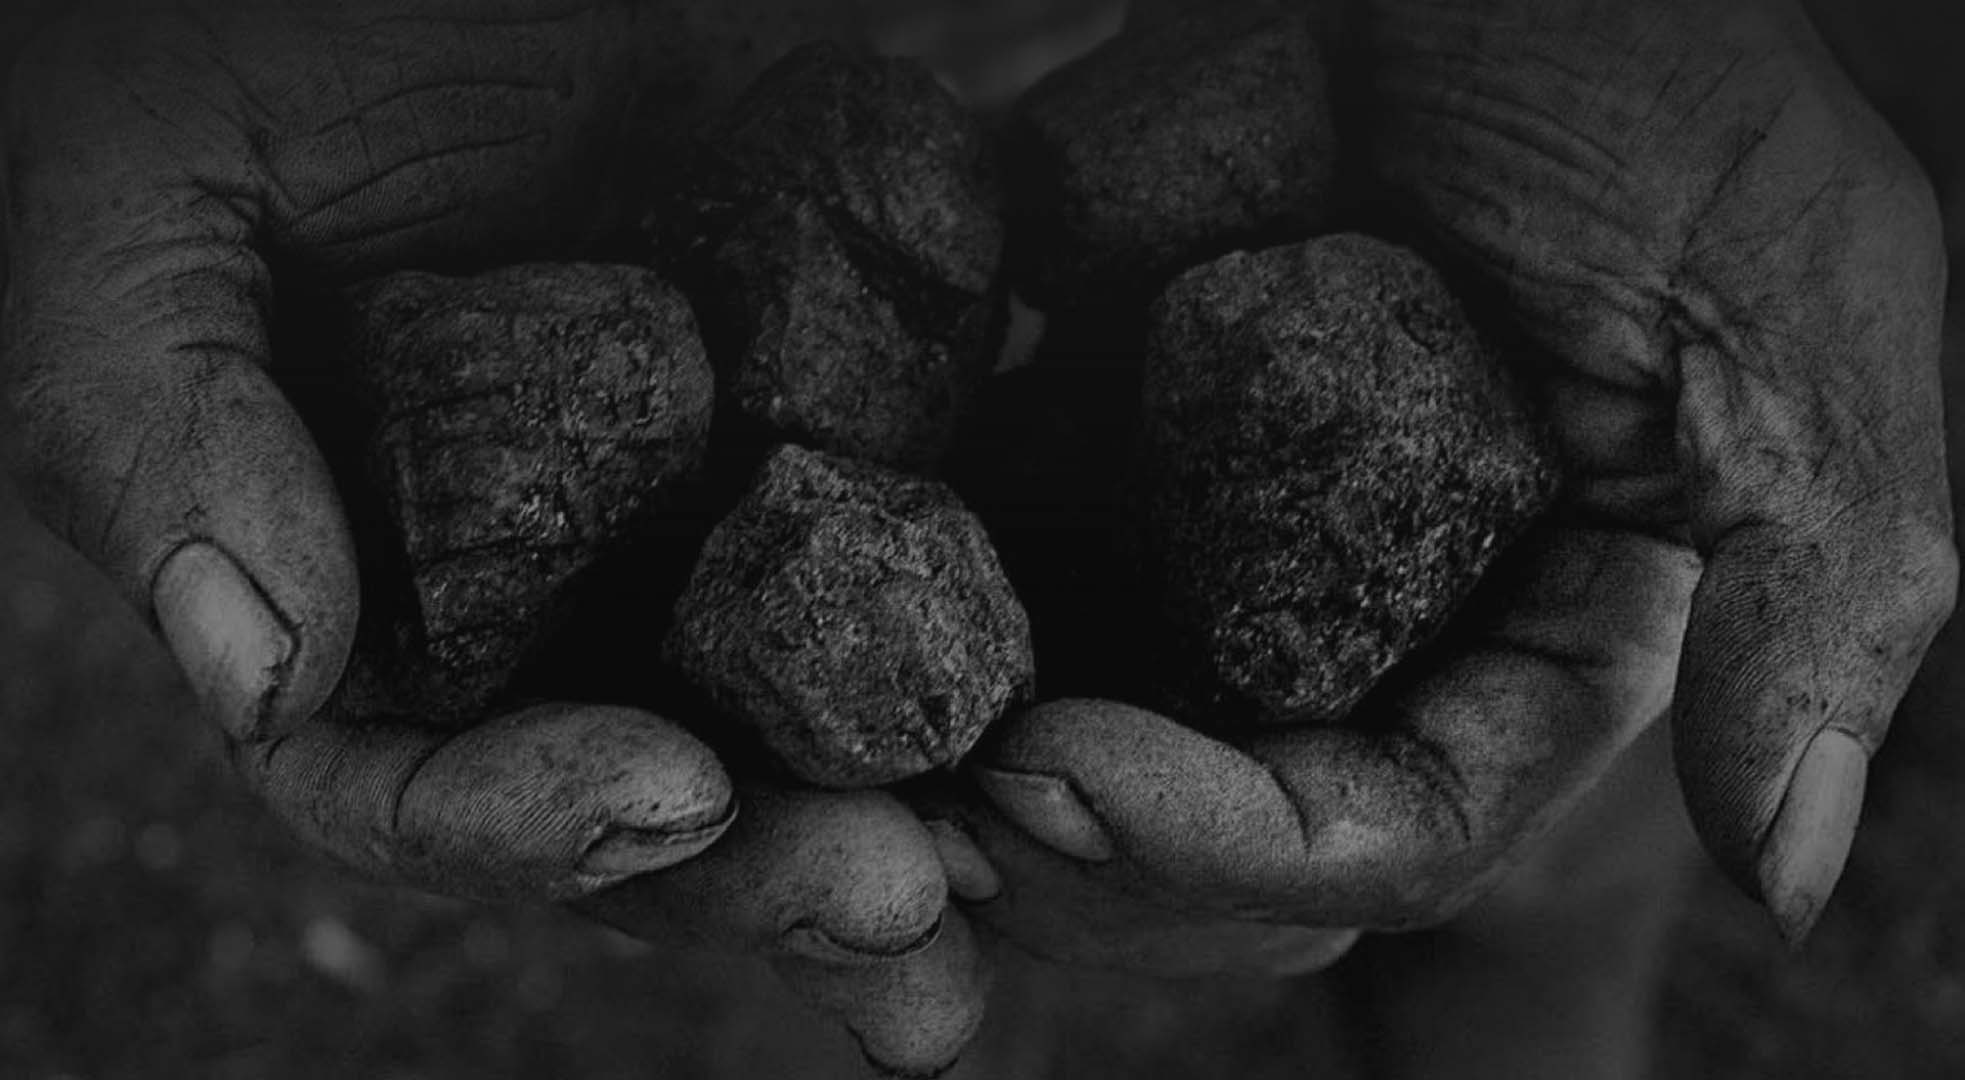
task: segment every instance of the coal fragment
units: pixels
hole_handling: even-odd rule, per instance
[[[396,586],[394,594],[365,599],[365,657],[349,674],[345,693],[365,702],[359,711],[397,713],[442,723],[475,720],[546,631],[564,586],[598,559],[632,542],[649,518],[692,481],[704,462],[713,403],[712,375],[686,298],[648,269],[596,264],[526,264],[464,278],[406,271],[375,280],[353,292],[351,357],[367,415],[368,472],[393,535],[386,573],[364,575]]]
[[[1262,1],[1210,6],[1125,31],[1034,85],[1016,105],[1006,137],[1005,162],[1011,201],[1010,275],[1017,294],[1054,315],[1144,306],[1173,274],[1228,251],[1302,239],[1320,226],[1328,215],[1334,176],[1335,142],[1324,64],[1308,15]]]
[[[1033,666],[1027,619],[980,525],[947,487],[860,462],[786,445],[767,458],[750,493],[711,534],[677,610],[664,651],[725,714],[747,724],[794,774],[822,787],[849,788],[885,784],[957,761],[991,722],[1031,695]]]
[[[1557,461],[1492,349],[1483,344],[1436,273],[1411,252],[1360,235],[1342,235],[1220,259],[1180,276],[1154,308],[1143,396],[1141,541],[1172,631],[1165,656],[1171,697],[1183,714],[1212,721],[1327,722],[1341,718],[1393,665],[1436,633],[1497,557],[1552,502],[1559,480]]]
[[[991,370],[1001,338],[1005,296],[998,282],[1004,228],[990,138],[918,62],[857,56],[834,44],[818,43],[797,49],[763,73],[693,163],[681,192],[650,223],[658,253],[691,275],[732,431],[759,453],[784,440],[912,470],[930,470],[945,450],[973,386]]]

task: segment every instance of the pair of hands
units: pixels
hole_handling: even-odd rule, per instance
[[[1415,240],[1448,259],[1474,307],[1505,312],[1574,474],[1568,512],[1492,578],[1429,665],[1352,728],[1280,731],[1224,743],[1138,710],[1059,702],[1008,720],[970,774],[980,795],[923,814],[884,793],[818,793],[734,779],[680,726],[619,708],[549,705],[453,734],[363,722],[330,703],[357,623],[356,563],[333,484],[314,444],[269,377],[274,268],[328,280],[570,253],[625,223],[659,160],[660,133],[705,114],[791,43],[846,29],[826,3],[691,4],[664,0],[462,0],[329,4],[188,0],[85,9],[33,47],[18,70],[9,135],[10,283],[3,326],[23,488],[48,523],[104,571],[162,633],[256,790],[303,836],[360,869],[468,897],[564,899],[634,932],[684,928],[769,955],[796,987],[842,1016],[875,1061],[906,1072],[939,1068],[975,1029],[985,978],[971,920],[1065,959],[1163,970],[1308,969],[1335,959],[1357,931],[1440,921],[1488,885],[1670,706],[1682,787],[1708,850],[1795,938],[1805,933],[1841,871],[1872,750],[1956,591],[1936,373],[1944,264],[1935,204],[1921,175],[1789,4],[1686,0],[1637,7],[1600,0],[1352,0],[1338,13],[1349,34],[1339,73],[1353,165]]]

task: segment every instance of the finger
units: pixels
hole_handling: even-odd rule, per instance
[[[989,968],[968,919],[952,908],[943,915],[939,935],[918,953],[872,964],[852,965],[799,956],[780,957],[773,966],[790,987],[814,1005],[837,1016],[856,1040],[864,1056],[880,1073],[900,1077],[935,1077],[949,1072],[980,1026],[989,985]]]
[[[45,519],[107,573],[162,634],[205,704],[235,738],[289,730],[325,701],[345,662],[356,618],[355,569],[341,512],[316,448],[266,376],[270,252],[293,266],[347,276],[402,265],[564,250],[601,218],[632,216],[621,200],[650,181],[657,133],[728,96],[728,84],[816,25],[802,7],[738,6],[691,18],[681,4],[590,5],[573,0],[502,0],[493,4],[415,3],[306,10],[271,4],[97,5],[36,42],[19,69],[9,104],[10,291],[4,329],[26,490]]]
[[[654,937],[679,931],[721,946],[768,957],[812,1003],[844,1020],[870,1058],[889,1071],[923,1075],[941,1072],[953,1062],[980,1022],[987,975],[967,924],[946,907],[948,887],[935,842],[917,817],[893,797],[877,791],[825,792],[750,785],[741,790],[745,811],[721,840],[698,858],[660,874],[645,876],[582,902],[580,908],[630,933]]]
[[[933,835],[954,896],[964,901],[962,911],[983,927],[1027,952],[1057,963],[1166,978],[1214,976],[1285,977],[1322,971],[1340,959],[1360,937],[1355,930],[1317,928],[1216,917],[1146,900],[1086,875],[1078,862],[1039,842],[1000,813],[958,775],[909,786],[907,798]]]
[[[697,856],[727,829],[737,809],[728,780],[712,751],[678,727],[655,716],[624,708],[558,704],[532,707],[463,731],[437,731],[394,722],[347,724],[325,713],[282,737],[234,746],[235,759],[248,782],[300,837],[370,876],[447,895],[496,900],[570,899]]]
[[[965,825],[994,866],[1003,886],[987,901],[965,907],[971,918],[1031,954],[1072,967],[1104,969],[1161,978],[1224,976],[1280,978],[1320,972],[1340,960],[1360,938],[1358,931],[1245,920],[1195,912],[1120,890],[1084,871],[1083,864],[1033,839],[1028,832],[984,806],[973,806],[964,812]]]
[[[206,706],[236,738],[288,726],[317,708],[340,675],[355,628],[354,562],[331,483],[301,424],[262,371],[269,283],[264,264],[251,253],[253,223],[243,204],[193,180],[153,124],[140,135],[115,113],[108,76],[56,42],[29,52],[11,114],[9,301],[4,314],[10,400],[18,418],[17,461],[26,495],[49,524],[100,568],[158,628]]]
[[[1682,4],[1666,19],[1627,5],[1524,2],[1469,8],[1464,21],[1439,20],[1428,5],[1380,5],[1371,168],[1407,216],[1496,298],[1524,336],[1576,372],[1674,402],[1669,521],[1688,524],[1711,568],[1695,599],[1674,708],[1680,780],[1704,844],[1742,887],[1765,900],[1790,941],[1804,935],[1842,870],[1863,794],[1868,760],[1928,643],[1955,603],[1957,570],[1944,468],[1938,345],[1946,271],[1942,223],[1927,178],[1843,75],[1798,3]]]
[[[1798,63],[1812,65],[1806,90],[1769,125],[1754,166],[1786,183],[1745,185],[1716,202],[1716,243],[1689,256],[1718,295],[1756,298],[1751,312],[1691,310],[1692,339],[1678,350],[1677,443],[1695,540],[1710,561],[1692,608],[1673,718],[1680,779],[1701,838],[1733,878],[1765,902],[1790,943],[1805,937],[1840,875],[1860,812],[1869,761],[1935,634],[1953,610],[1959,579],[1945,461],[1939,353],[1946,274],[1942,224],[1929,183],[1879,117],[1862,104],[1802,19],[1791,19]],[[1726,238],[1778,235],[1754,260],[1727,253]]]
[[[1695,536],[1710,552],[1710,565],[1694,597],[1674,717],[1679,775],[1702,840],[1738,882],[1768,905],[1783,936],[1795,944],[1805,937],[1839,878],[1857,827],[1870,759],[1936,632],[1950,615],[1958,587],[1945,483],[1937,463],[1920,460],[1941,453],[1942,443],[1933,432],[1894,431],[1906,418],[1869,424],[1853,419],[1831,424],[1773,386],[1748,387],[1707,349],[1688,349],[1681,403],[1682,444],[1695,472]],[[1938,396],[1934,364],[1927,397],[1933,411]],[[1913,461],[1882,460],[1901,447]],[[1926,406],[1904,403],[1905,412],[1925,412]]]
[[[1501,570],[1429,662],[1382,690],[1374,710],[1351,726],[1291,729],[1221,741],[1144,710],[1109,703],[1055,702],[1019,716],[988,752],[977,776],[995,804],[1027,830],[1113,883],[1199,911],[1325,926],[1401,928],[1445,919],[1495,880],[1513,851],[1559,817],[1634,737],[1665,712],[1697,562],[1684,548],[1627,534],[1561,529],[1538,538]]]

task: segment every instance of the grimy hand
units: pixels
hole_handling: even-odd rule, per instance
[[[1077,702],[1039,708],[1009,726],[978,776],[1008,818],[1075,860],[1076,884],[1173,910],[1329,927],[1406,927],[1442,921],[1480,894],[1647,722],[1671,709],[1681,784],[1706,848],[1793,941],[1805,937],[1839,876],[1855,829],[1869,759],[1958,588],[1940,422],[1938,342],[1945,269],[1937,211],[1927,180],[1842,75],[1793,3],[1725,0],[1359,0],[1335,14],[1348,35],[1334,52],[1349,153],[1386,224],[1442,261],[1473,308],[1496,316],[1543,398],[1574,479],[1566,518],[1585,527],[1554,530],[1453,629],[1437,660],[1349,730],[1296,730],[1222,743],[1137,711]],[[1010,831],[984,829],[994,858],[1034,860]]]
[[[649,928],[655,911],[728,943],[778,957],[808,994],[842,1015],[876,1062],[916,1072],[944,1066],[976,1026],[981,993],[976,955],[953,914],[938,938],[948,888],[931,834],[893,798],[734,790],[715,756],[679,727],[643,713],[568,704],[541,706],[454,733],[350,722],[320,712],[347,661],[358,613],[356,565],[337,496],[315,445],[267,373],[274,264],[334,282],[410,266],[443,268],[569,254],[627,212],[629,191],[661,165],[652,138],[715,107],[791,44],[827,34],[824,21],[790,3],[706,4],[609,0],[420,0],[323,4],[193,0],[87,6],[29,47],[18,71],[7,139],[11,204],[5,357],[23,487],[46,521],[112,579],[167,643],[252,784],[301,836],[380,877],[465,896],[586,899],[619,925]],[[601,891],[645,873],[634,906]]]

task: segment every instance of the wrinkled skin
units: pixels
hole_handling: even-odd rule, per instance
[[[1945,270],[1937,211],[1925,178],[1836,68],[1798,9],[1779,3],[1370,0],[1340,13],[1356,36],[1343,77],[1359,183],[1404,239],[1430,252],[1512,340],[1552,419],[1574,480],[1564,514],[1587,530],[1553,529],[1526,562],[1515,594],[1461,620],[1440,656],[1369,706],[1358,731],[1303,730],[1217,743],[1150,715],[1074,704],[1034,709],[1001,734],[979,774],[1008,817],[1077,858],[1072,884],[1172,910],[1307,926],[1403,929],[1442,923],[1489,889],[1668,703],[1680,786],[1703,845],[1793,941],[1804,937],[1839,875],[1859,808],[1868,758],[1957,591],[1957,568],[1944,469],[1937,358]]]
[[[245,777],[302,836],[373,874],[442,892],[567,900],[630,930],[684,929],[773,956],[796,988],[842,1015],[873,1059],[910,1072],[939,1069],[973,1032],[985,979],[963,909],[1045,952],[1157,970],[1311,970],[1345,951],[1357,929],[1437,924],[1494,886],[1671,703],[1679,777],[1706,848],[1797,937],[1819,910],[1846,853],[1866,757],[1956,591],[1937,402],[1940,230],[1926,184],[1788,6],[1704,0],[1641,5],[1575,0],[1360,1],[1344,13],[1362,37],[1344,77],[1364,186],[1526,343],[1577,482],[1571,518],[1496,582],[1421,676],[1380,698],[1364,729],[1275,732],[1230,746],[1149,715],[1060,703],[1019,716],[988,748],[976,778],[995,802],[954,808],[1001,872],[1000,893],[889,795],[786,792],[735,782],[693,737],[657,718],[577,705],[544,706],[452,736],[353,724],[322,710],[344,666],[357,616],[356,569],[334,489],[308,435],[266,374],[270,262],[336,281],[390,269],[552,256],[607,228],[660,155],[622,151],[702,112],[812,26],[761,0],[756,7],[582,0],[445,0],[316,6],[191,0],[150,14],[85,10],[27,52],[9,130],[9,286],[3,331],[22,485],[43,516],[152,619],[230,740]]]
[[[358,615],[357,573],[347,527],[321,455],[267,373],[272,261],[333,284],[404,266],[444,268],[570,255],[632,214],[628,197],[660,162],[649,141],[719,107],[761,67],[798,41],[833,32],[830,13],[779,3],[715,6],[575,0],[427,0],[339,5],[198,0],[178,5],[105,5],[75,13],[27,49],[17,71],[8,146],[12,206],[5,344],[22,487],[49,525],[95,563],[157,627],[228,739],[244,777],[303,838],[374,876],[454,895],[575,901],[631,931],[683,930],[775,958],[809,996],[833,1009],[884,1065],[926,1071],[949,1061],[979,1019],[982,971],[957,914],[942,915],[949,889],[930,833],[899,801],[881,794],[811,795],[735,785],[712,753],[674,723],[626,710],[559,703],[491,719],[462,733],[353,723],[327,702],[347,659]],[[608,890],[631,877],[670,867],[711,849],[675,874],[644,877],[632,908]]]

